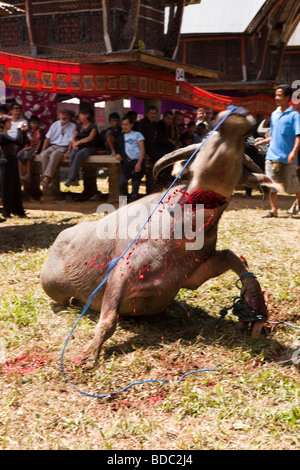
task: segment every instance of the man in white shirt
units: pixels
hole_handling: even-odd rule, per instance
[[[11,123],[11,127],[7,132],[7,133],[10,137],[15,138],[17,137],[18,129],[20,127],[21,123],[24,123],[27,129],[28,127],[26,119],[22,117],[22,106],[16,103],[12,106],[11,111],[11,117],[12,115]]]
[[[69,144],[73,137],[76,128],[76,124],[70,121],[71,117],[71,113],[67,108],[60,111],[60,119],[52,124],[46,135],[41,154],[41,162],[43,178],[42,182],[43,186],[51,186],[56,170],[63,159],[66,152],[67,152]]]

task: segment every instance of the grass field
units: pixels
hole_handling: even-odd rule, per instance
[[[92,336],[98,316],[94,313],[87,314],[73,333],[65,353],[65,368],[68,378],[82,391],[96,395],[108,394],[107,398],[91,398],[76,392],[64,380],[59,369],[59,361],[64,342],[82,310],[74,307],[63,308],[53,303],[42,290],[39,283],[39,273],[51,245],[60,231],[82,221],[96,219],[91,203],[71,209],[62,204],[53,212],[42,206],[38,209],[28,204],[30,218],[26,220],[13,219],[0,227],[0,450],[24,449],[49,450],[62,449],[144,450],[299,449],[300,420],[299,367],[295,358],[300,347],[300,331],[287,326],[267,327],[263,335],[255,341],[235,328],[237,318],[230,313],[215,330],[215,323],[223,306],[228,308],[239,293],[235,285],[236,275],[230,272],[208,282],[196,291],[181,290],[169,312],[155,317],[121,320],[113,337],[105,343],[103,354],[97,367],[91,370],[83,369],[75,359]],[[268,296],[270,320],[287,322],[300,326],[300,242],[300,215],[290,218],[282,208],[277,219],[261,219],[266,206],[256,194],[250,200],[237,193],[220,222],[218,248],[230,248],[244,255]],[[118,394],[110,394],[132,383],[150,380],[168,380],[135,385]],[[281,207],[289,208],[291,200],[282,196]],[[185,373],[204,369],[213,369],[189,375],[178,381]]]

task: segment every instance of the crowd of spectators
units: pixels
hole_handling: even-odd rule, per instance
[[[60,109],[59,118],[51,124],[46,134],[41,127],[38,116],[32,115],[28,121],[23,117],[22,108],[17,102],[9,108],[5,105],[0,106],[0,183],[2,202],[2,222],[13,215],[26,218],[22,198],[22,183],[30,183],[32,176],[32,162],[36,155],[40,154],[41,168],[41,184],[44,188],[52,186],[56,172],[63,159],[69,159],[68,174],[65,187],[79,186],[80,170],[85,160],[99,150],[104,150],[120,162],[121,170],[119,189],[121,195],[128,196],[130,201],[138,199],[141,180],[145,175],[146,194],[150,194],[173,182],[172,167],[162,171],[157,182],[153,178],[153,166],[162,156],[182,147],[202,142],[214,126],[215,112],[211,109],[198,108],[194,120],[187,122],[181,111],[166,111],[160,117],[158,108],[152,105],[147,108],[144,116],[140,121],[134,109],[121,116],[116,112],[112,112],[109,117],[109,128],[99,133],[94,118],[94,114],[88,107],[81,109],[77,117],[72,110],[66,108]],[[299,135],[299,111],[289,106],[290,91],[281,86],[276,93],[275,101],[281,105],[271,116],[271,123],[261,122],[257,129],[257,134],[265,136],[264,142],[245,144],[245,150],[263,170],[270,159],[274,169],[276,164],[282,168],[292,165],[293,172],[298,167],[297,154],[300,146]],[[294,158],[286,156],[277,162],[273,154],[269,157],[272,147],[277,143],[268,136],[278,109],[287,120],[290,116],[298,126],[291,138],[292,143],[296,131],[295,145],[292,151]],[[271,141],[270,149],[265,149],[266,157],[255,148]],[[267,216],[277,216],[275,203]],[[300,194],[298,185],[296,204],[299,212]],[[282,95],[283,109],[278,97],[279,91]],[[132,187],[130,196],[128,192],[128,182]],[[275,174],[271,176],[277,181]]]
[[[94,115],[90,109],[81,109],[79,115],[75,116],[73,111],[66,108],[61,109],[58,119],[51,124],[46,135],[40,125],[39,118],[33,114],[28,121],[22,116],[22,106],[15,102],[10,109],[6,105],[0,106],[0,167],[1,171],[2,221],[14,215],[22,217],[26,216],[23,208],[21,187],[24,182],[30,183],[31,177],[32,162],[37,154],[40,154],[41,166],[41,186],[52,187],[56,171],[64,158],[69,158],[70,164],[65,187],[79,186],[80,170],[88,156],[93,155],[102,143],[107,153],[117,157],[121,165],[121,175],[119,185],[121,195],[128,195],[128,181],[132,181],[132,192],[129,200],[137,199],[141,178],[146,175],[146,193],[150,194],[172,180],[171,170],[164,170],[158,183],[153,180],[152,172],[153,166],[160,157],[181,147],[200,142],[212,128],[213,113],[211,109],[198,108],[194,121],[184,124],[181,111],[166,111],[160,119],[158,108],[149,105],[143,118],[138,121],[136,112],[132,110],[121,116],[115,111],[109,115],[109,127],[100,135],[94,120]]]
[[[125,116],[132,126],[131,133],[127,138],[128,142],[132,136],[132,138],[136,137],[135,132],[139,133],[142,138],[139,145],[144,156],[141,168],[137,171],[134,164],[131,173],[133,176],[132,181],[137,179],[140,181],[143,176],[145,176],[146,182],[146,194],[150,194],[158,190],[163,186],[170,183],[173,179],[171,172],[172,168],[166,169],[161,173],[159,181],[154,181],[153,176],[153,167],[156,161],[164,155],[182,147],[201,142],[212,128],[212,123],[213,113],[210,109],[206,111],[202,108],[198,109],[195,117],[195,121],[189,121],[186,126],[183,121],[183,113],[177,110],[176,112],[168,111],[164,112],[160,120],[158,108],[151,104],[146,110],[145,116],[141,120],[137,121],[137,114],[132,110]],[[110,125],[105,134],[106,150],[123,162],[122,169],[121,181],[129,180],[129,174],[123,168],[125,159],[138,161],[137,153],[134,158],[128,153],[133,149],[129,149],[129,145],[125,141],[125,155],[121,137],[124,132],[124,122],[117,113],[112,113],[109,118]],[[124,185],[120,184],[120,193],[127,196],[127,186],[124,190]],[[133,191],[129,199],[132,200],[138,197],[137,191]]]

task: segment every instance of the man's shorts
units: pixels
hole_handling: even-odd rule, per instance
[[[266,176],[277,182],[282,184],[285,192],[288,194],[295,194],[300,192],[300,183],[297,172],[297,165],[293,164],[287,164],[269,160],[265,160],[265,172]],[[271,189],[271,192],[276,192],[276,189]]]

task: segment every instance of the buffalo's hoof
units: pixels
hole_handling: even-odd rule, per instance
[[[80,362],[83,368],[88,369],[93,369],[97,364],[99,357],[99,349],[98,347],[94,347],[92,343],[91,345],[86,348],[83,352],[83,353],[80,357]]]
[[[91,370],[95,368],[97,364],[97,361],[92,359],[88,356],[82,355],[78,356],[77,356],[71,361],[75,364],[81,367],[82,369],[87,370]]]
[[[251,337],[254,339],[258,338],[260,335],[265,324],[265,322],[263,321],[256,321],[258,322],[254,322],[251,333]]]
[[[265,323],[264,321],[247,322],[239,321],[237,327],[238,330],[247,332],[251,334],[251,338],[256,339],[259,337],[264,327]]]

